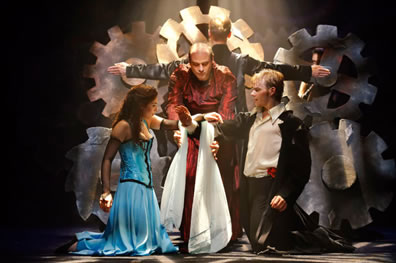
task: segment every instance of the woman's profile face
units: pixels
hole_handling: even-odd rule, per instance
[[[157,107],[158,103],[157,96],[153,101],[149,102],[143,109],[143,118],[148,119],[152,118],[155,113],[156,113],[158,108]]]

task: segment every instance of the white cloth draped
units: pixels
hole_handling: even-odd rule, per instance
[[[219,251],[227,245],[231,238],[232,233],[231,220],[224,188],[219,170],[217,164],[212,155],[210,146],[214,138],[214,129],[212,125],[204,121],[201,125],[200,145],[199,149],[193,202],[191,220],[190,237],[188,247],[189,253],[195,254],[204,253],[213,253]],[[169,232],[175,228],[180,228],[183,213],[185,186],[187,150],[188,150],[187,132],[183,128],[182,133],[182,144],[175,156],[168,171],[161,202],[161,222]]]

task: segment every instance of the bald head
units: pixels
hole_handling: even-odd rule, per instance
[[[189,56],[191,57],[191,54],[196,53],[205,53],[212,57],[213,54],[212,49],[209,44],[201,42],[199,42],[191,45],[189,52]]]
[[[212,66],[212,61],[213,55],[211,47],[206,43],[195,43],[190,47],[189,56],[189,60],[192,72],[200,81],[204,81],[208,80],[211,74]]]

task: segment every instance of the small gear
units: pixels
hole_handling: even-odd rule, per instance
[[[158,44],[156,50],[159,63],[167,63],[176,60],[186,58],[188,53],[187,50],[181,52],[178,48],[178,42],[183,35],[190,44],[198,42],[206,42],[208,41],[204,34],[199,29],[196,25],[209,24],[210,18],[220,15],[229,16],[230,12],[229,10],[215,6],[211,6],[208,14],[203,14],[198,6],[191,6],[180,11],[180,15],[183,21],[179,23],[172,19],[168,19],[161,28],[160,35],[166,39],[166,44]],[[253,35],[253,31],[244,20],[240,19],[233,23],[232,24],[232,34],[231,38],[227,40],[227,46],[232,51],[239,48],[241,53],[247,54],[256,59],[263,61],[264,59],[264,52],[260,43],[250,43],[248,39]]]
[[[158,81],[139,79],[130,79],[112,75],[107,72],[107,68],[115,63],[121,62],[136,63],[156,63],[155,45],[160,42],[159,35],[159,27],[154,34],[149,34],[145,32],[145,23],[140,21],[132,23],[132,31],[124,34],[119,27],[115,26],[109,29],[108,34],[111,40],[105,45],[95,41],[90,50],[97,58],[96,65],[86,65],[84,72],[84,77],[95,79],[96,86],[88,90],[88,96],[90,101],[95,101],[102,99],[106,104],[102,114],[107,117],[117,112],[122,101],[131,86],[146,82],[146,84],[156,87]]]
[[[361,52],[365,44],[353,34],[349,34],[342,38],[338,37],[337,27],[329,25],[317,25],[316,35],[312,36],[304,29],[299,30],[292,34],[288,39],[292,46],[289,50],[279,48],[274,58],[275,63],[285,63],[295,65],[311,65],[311,63],[303,59],[305,53],[315,48],[320,47],[326,49],[321,59],[320,65],[330,68],[331,72],[330,77],[318,78],[316,81],[320,86],[328,88],[328,93],[322,96],[314,98],[312,101],[308,102],[302,99],[297,96],[297,90],[293,82],[287,82],[285,86],[285,95],[289,97],[290,101],[287,107],[294,110],[295,114],[303,120],[308,114],[314,117],[314,122],[328,121],[332,121],[336,118],[344,118],[353,120],[357,120],[361,115],[359,107],[359,103],[372,104],[376,96],[377,88],[368,82],[370,75],[370,64],[368,59],[361,56]],[[331,97],[332,92],[337,92],[343,94],[349,98],[346,103],[333,107],[328,107]],[[357,77],[338,72],[341,64],[344,59],[352,62],[357,74]]]
[[[333,129],[329,122],[323,122],[313,125],[310,131],[311,138],[310,147],[312,162],[310,179],[297,201],[302,208],[310,214],[316,211],[319,215],[319,224],[334,229],[339,229],[343,220],[347,220],[354,230],[373,222],[368,209],[373,208],[383,212],[391,203],[393,196],[391,189],[384,189],[386,185],[396,180],[394,160],[383,160],[381,153],[386,150],[386,145],[382,139],[373,132],[364,138],[360,134],[360,125],[354,121],[341,119],[338,129]]]

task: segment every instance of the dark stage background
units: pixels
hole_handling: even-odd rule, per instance
[[[156,10],[155,3],[160,1],[137,1],[81,0],[77,1],[31,1],[16,8],[16,15],[7,22],[11,25],[16,18],[24,22],[13,32],[17,35],[11,39],[11,48],[3,51],[12,63],[8,75],[11,85],[7,87],[8,95],[8,109],[17,109],[9,112],[11,126],[16,128],[16,138],[11,142],[8,137],[3,139],[9,148],[5,165],[8,169],[3,172],[4,183],[2,199],[8,209],[2,213],[3,227],[27,227],[83,225],[95,223],[95,218],[91,218],[85,223],[78,215],[75,204],[74,193],[64,191],[64,183],[72,163],[64,157],[66,152],[87,139],[86,128],[98,125],[107,126],[111,122],[99,114],[104,106],[103,101],[89,102],[86,91],[94,85],[94,80],[82,77],[83,65],[95,64],[96,57],[90,53],[89,49],[93,42],[97,41],[105,45],[109,40],[107,30],[118,24],[124,32],[130,30],[130,21],[146,20],[146,32],[151,33],[170,16],[179,22],[178,11],[169,6],[167,10]],[[383,1],[281,1],[288,9],[284,16],[274,11],[273,17],[260,16],[260,9],[249,18],[243,17],[254,30],[259,30],[248,20],[253,18],[266,20],[274,28],[285,22],[295,25],[297,29],[306,28],[313,34],[318,24],[327,24],[337,26],[340,37],[352,32],[367,44],[362,54],[372,59],[377,68],[373,77],[369,81],[379,89],[374,102],[371,106],[362,106],[363,117],[360,121],[364,135],[373,130],[391,147],[385,154],[389,159],[395,152],[395,93],[394,79],[395,75],[394,58],[394,42],[390,39],[394,33],[394,10]],[[394,214],[395,206],[394,201],[385,213],[372,211],[375,226],[394,226],[396,221]],[[77,113],[83,106],[86,111],[93,111],[98,113],[91,123],[83,123]],[[152,17],[157,15],[164,18],[160,23],[151,21],[148,13],[151,7],[153,11]],[[255,1],[245,0],[244,5],[253,7]],[[186,7],[196,4],[196,1],[188,1]],[[203,7],[212,2],[200,1]],[[273,57],[266,57],[267,61]]]

